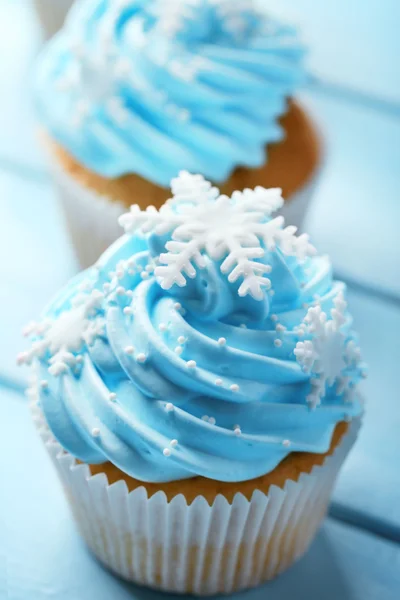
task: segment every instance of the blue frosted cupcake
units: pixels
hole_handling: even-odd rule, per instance
[[[249,588],[282,572],[306,551],[324,515],[337,472],[355,439],[362,409],[357,384],[365,372],[345,299],[345,284],[333,280],[330,260],[317,254],[306,235],[296,236],[293,228],[272,214],[283,205],[280,190],[258,188],[223,197],[202,177],[183,172],[172,183],[173,198],[159,210],[134,207],[119,219],[126,233],[105,252],[96,265],[71,281],[47,309],[41,322],[29,326],[34,345],[19,357],[20,362],[34,363],[37,377],[34,412],[39,428],[62,479],[75,516],[88,545],[104,564],[127,579],[173,592],[192,592],[203,595]]]
[[[256,9],[253,2],[238,3],[227,0],[184,0],[169,2],[158,0],[79,0],[74,7],[63,29],[43,51],[38,64],[35,90],[37,110],[66,209],[67,219],[83,266],[91,265],[102,250],[117,237],[116,218],[133,203],[160,206],[169,196],[169,181],[183,168],[193,172],[201,172],[225,193],[258,185],[266,187],[282,186],[291,221],[300,224],[319,159],[319,144],[313,127],[304,112],[290,99],[305,79],[303,63],[304,50],[294,30]]]

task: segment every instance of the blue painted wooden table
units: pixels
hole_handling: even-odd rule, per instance
[[[397,0],[356,0],[350,3],[340,0],[329,6],[309,0],[281,0],[278,10],[300,22],[314,49],[310,59],[315,81],[301,98],[323,128],[326,145],[325,165],[306,225],[318,247],[331,255],[336,271],[349,285],[349,300],[371,375],[362,388],[368,407],[360,437],[340,476],[328,518],[307,556],[285,575],[261,589],[237,596],[251,600],[285,600],[291,598],[314,600],[394,600],[400,597],[400,411],[396,376],[400,362],[400,241],[397,230],[400,214],[399,192],[400,138],[400,77],[392,56],[400,51],[397,27],[400,6]],[[161,595],[127,585],[109,575],[89,555],[77,535],[55,475],[31,423],[23,390],[28,373],[16,369],[14,357],[23,345],[19,330],[28,321],[37,316],[48,299],[77,269],[56,198],[47,177],[45,161],[36,142],[33,114],[27,83],[33,61],[40,46],[40,33],[27,0],[0,0],[0,134],[0,307],[1,321],[0,362],[0,390],[3,413],[0,425],[0,600],[90,600],[161,599]]]

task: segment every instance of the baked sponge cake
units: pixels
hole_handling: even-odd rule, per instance
[[[172,592],[191,592],[204,595],[250,588],[281,573],[306,551],[325,513],[337,472],[355,440],[363,407],[357,385],[366,372],[346,302],[346,285],[333,279],[329,258],[318,255],[305,233],[297,237],[295,227],[285,226],[283,217],[273,215],[283,204],[280,189],[255,188],[225,196],[201,176],[183,172],[172,183],[172,199],[160,208],[132,206],[119,220],[126,233],[106,251],[95,265],[71,281],[47,308],[41,322],[31,324],[27,331],[33,345],[19,356],[20,363],[34,363],[37,379],[33,389],[35,421],[59,472],[83,537],[102,563],[126,579]]]
[[[161,206],[169,197],[169,182],[182,169],[202,173],[225,193],[230,194],[236,189],[280,186],[283,190],[291,220],[299,225],[310,196],[321,154],[318,136],[310,119],[293,97],[305,80],[304,59],[305,50],[295,30],[256,7],[256,3],[206,0],[133,0],[120,2],[108,0],[77,0],[63,28],[44,49],[38,61],[35,82],[35,95],[39,124],[61,194],[69,228],[82,265],[89,266],[118,235],[115,219],[133,204]]]

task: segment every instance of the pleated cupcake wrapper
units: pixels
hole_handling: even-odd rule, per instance
[[[104,250],[122,234],[123,230],[118,224],[118,217],[128,210],[122,203],[101,195],[85,186],[68,174],[57,164],[53,162],[54,181],[58,189],[71,239],[81,266],[85,268],[95,263]],[[318,177],[316,174],[304,187],[293,195],[280,211],[285,218],[287,224],[295,225],[301,229],[308,205],[313,194]],[[138,203],[139,198],[132,198],[132,204]]]
[[[32,412],[38,429],[61,479],[83,538],[96,557],[110,569],[123,578],[147,586],[172,592],[205,595],[234,592],[255,586],[274,577],[286,569],[307,550],[325,514],[337,473],[358,434],[360,420],[355,420],[333,454],[325,460],[323,465],[314,467],[310,474],[302,474],[297,482],[288,480],[282,489],[272,485],[267,495],[256,490],[249,501],[239,492],[230,504],[222,495],[218,495],[211,507],[201,495],[188,505],[183,495],[176,496],[169,503],[163,491],[148,498],[145,486],[129,493],[124,480],[108,486],[106,474],[91,475],[89,465],[79,464],[54,439],[37,404],[32,404]]]

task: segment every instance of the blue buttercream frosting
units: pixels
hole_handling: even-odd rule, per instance
[[[135,173],[166,188],[179,169],[201,172],[212,181],[223,182],[237,166],[261,167],[266,159],[266,145],[280,140],[283,134],[277,120],[286,110],[286,100],[304,80],[303,60],[304,50],[293,29],[256,10],[253,2],[237,3],[224,0],[184,0],[174,3],[151,0],[79,0],[72,10],[63,29],[45,48],[38,63],[35,94],[39,117],[52,137],[88,168],[106,177],[115,177],[128,173]]]
[[[333,280],[328,257],[317,255],[306,236],[296,237],[294,230],[271,213],[282,204],[279,190],[249,190],[226,199],[200,177],[183,173],[173,183],[174,197],[159,212],[151,208],[143,212],[135,207],[120,219],[126,232],[93,267],[72,280],[46,310],[43,320],[27,329],[34,339],[31,349],[20,356],[21,362],[37,362],[39,402],[52,433],[66,450],[83,461],[93,463],[112,462],[124,472],[142,481],[161,482],[201,476],[223,481],[245,481],[270,472],[291,452],[323,453],[328,450],[336,423],[360,415],[361,405],[356,386],[364,371],[345,298],[345,284]],[[224,222],[219,221],[221,209],[224,213]]]

